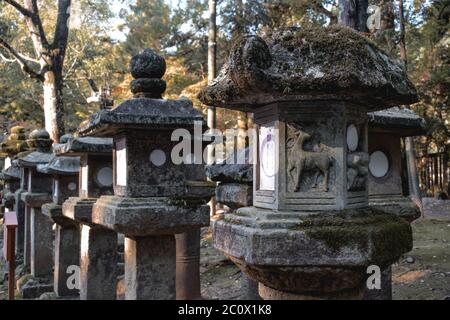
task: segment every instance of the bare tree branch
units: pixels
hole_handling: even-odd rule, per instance
[[[49,46],[42,23],[40,18],[39,11],[37,3],[37,0],[24,0],[24,4],[25,8],[31,12],[31,16],[26,18],[26,22],[34,45],[37,56],[41,58],[44,52],[44,51],[48,50]]]
[[[325,8],[321,2],[321,1],[316,0],[312,0],[308,4],[310,8],[318,12],[319,13],[323,14],[330,18],[332,21],[337,20],[337,15],[331,11]]]
[[[36,79],[44,82],[44,78],[42,74],[34,71],[32,69],[27,63],[27,61],[13,48],[5,41],[1,38],[0,39],[0,45],[12,55],[21,67],[22,71],[26,73],[30,78]]]
[[[31,62],[39,64],[41,62],[37,59],[33,59],[35,58],[30,57],[19,52],[18,53],[23,59],[28,61]]]
[[[72,50],[76,52],[77,54],[75,58],[73,60],[70,66],[65,73],[63,80],[66,80],[70,75],[71,77],[72,71],[73,71],[75,66],[79,59],[82,55],[87,46],[87,44],[86,44],[80,49],[82,50],[78,51],[77,50],[73,48]]]
[[[32,12],[21,5],[14,0],[4,0],[4,1],[12,6],[16,9],[23,15],[31,18]]]
[[[16,59],[9,59],[6,57],[0,52],[0,57],[3,61],[8,63],[12,62],[16,62]]]

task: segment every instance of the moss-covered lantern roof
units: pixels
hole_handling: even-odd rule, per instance
[[[203,103],[214,106],[231,108],[246,111],[251,111],[260,106],[282,101],[323,100],[342,100],[352,101],[362,105],[369,111],[375,111],[402,104],[410,104],[417,101],[417,94],[401,62],[391,57],[368,39],[351,29],[341,26],[326,27],[288,28],[268,33],[261,37],[253,35],[245,36],[235,44],[219,75],[213,83],[201,90],[198,96]]]

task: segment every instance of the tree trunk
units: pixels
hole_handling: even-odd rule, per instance
[[[208,84],[211,84],[216,77],[216,52],[217,48],[216,39],[217,32],[216,17],[216,10],[217,4],[216,0],[209,0],[209,23],[208,46]],[[208,129],[216,129],[216,108],[213,106],[209,106],[207,113],[207,123]],[[212,165],[214,158],[214,148],[211,144],[207,148],[207,163]],[[216,200],[213,196],[209,204],[211,209],[210,212],[211,215],[215,215],[216,211]]]
[[[396,45],[394,40],[395,30],[395,19],[394,4],[394,0],[378,0],[373,3],[381,8],[381,21],[380,30],[374,34],[378,40],[387,51],[392,54],[395,54],[396,50]]]
[[[414,142],[413,137],[405,137],[405,150],[407,162],[408,176],[409,185],[410,189],[410,195],[417,204],[418,204],[420,209],[422,210],[421,196],[418,178],[417,166],[416,161],[414,146]]]
[[[414,142],[413,137],[405,137],[405,150],[407,162],[408,174],[408,178],[410,189],[410,194],[417,203],[422,211],[422,215],[423,214],[418,176],[417,166],[414,147]],[[403,0],[399,0],[400,26],[400,56],[406,68],[407,64],[406,46],[405,33],[405,28],[404,13]]]
[[[339,0],[338,4],[339,8],[338,23],[361,32],[367,32],[367,18],[368,16],[367,12],[368,4],[368,0]]]
[[[43,105],[45,120],[45,128],[54,142],[59,142],[60,136],[64,134],[64,115],[62,95],[63,82],[62,72],[69,32],[68,26],[70,15],[71,0],[58,0],[58,12],[53,43],[49,44],[42,25],[39,13],[39,6],[37,0],[24,0],[24,8],[32,14],[24,19],[29,31],[36,55],[40,61],[40,65],[44,78],[42,82],[43,90]]]
[[[55,142],[59,142],[59,138],[64,134],[64,115],[62,95],[62,78],[60,72],[56,72],[52,70],[44,73],[43,92],[44,101],[43,105],[45,118],[45,129],[49,132],[51,139]]]
[[[208,82],[210,85],[216,77],[216,35],[217,31],[216,20],[216,0],[209,0],[209,26],[208,49]],[[215,107],[208,107],[207,122],[208,128],[212,129],[216,127],[216,111]],[[213,153],[209,153],[214,151],[209,149],[208,154],[208,161],[213,158]]]
[[[406,42],[405,37],[405,26],[404,13],[404,9],[403,0],[399,0],[399,5],[400,25],[400,56],[405,65],[405,68],[407,65]]]

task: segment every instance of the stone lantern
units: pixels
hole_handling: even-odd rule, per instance
[[[250,160],[251,151],[249,147],[238,151],[236,159],[245,159],[244,163],[235,163],[228,158],[222,162],[207,166],[206,171],[207,176],[210,180],[218,183],[215,195],[217,203],[225,205],[232,211],[245,207],[251,206],[253,202],[253,165]],[[250,300],[259,300],[258,287],[258,283],[254,281],[244,273],[241,282],[241,289],[245,299]]]
[[[80,159],[81,164],[78,187],[78,196],[70,196],[63,204],[63,216],[78,224],[81,231],[80,237],[77,241],[80,247],[80,300],[114,300],[116,296],[118,253],[118,234],[117,233],[92,222],[92,208],[96,200],[102,195],[113,195],[112,149],[113,141],[109,138],[81,137],[74,138],[67,136],[54,146],[54,154]]]
[[[363,296],[368,266],[375,265],[383,269],[412,248],[412,234],[409,224],[394,215],[368,206],[368,163],[367,112],[379,110],[397,104],[409,104],[417,101],[416,92],[401,64],[388,56],[371,42],[357,33],[345,27],[335,26],[328,28],[287,28],[263,36],[247,36],[233,48],[228,61],[215,81],[199,93],[200,100],[206,104],[254,113],[254,121],[258,129],[257,155],[258,163],[254,164],[253,207],[242,208],[233,213],[225,215],[213,224],[213,239],[215,247],[222,251],[248,275],[259,283],[259,295],[265,299],[359,299]]]
[[[70,267],[79,265],[80,257],[80,238],[78,225],[72,220],[62,215],[62,205],[65,200],[70,197],[78,194],[78,182],[79,158],[69,157],[55,157],[47,164],[37,166],[37,171],[43,173],[53,176],[53,202],[42,205],[42,213],[50,219],[56,224],[55,234],[54,255],[54,291],[58,297],[78,295],[78,290],[68,286],[68,280],[72,273]]]
[[[420,216],[420,208],[409,198],[405,196],[405,192],[402,187],[402,171],[401,138],[420,135],[425,133],[425,121],[410,110],[396,107],[390,109],[369,113],[369,153],[370,157],[369,168],[369,204],[376,206],[383,206],[383,210],[390,211],[411,222]]]
[[[370,206],[380,207],[383,211],[390,212],[404,219],[410,223],[419,217],[421,213],[419,205],[415,203],[409,198],[405,196],[405,191],[402,187],[402,169],[401,138],[411,136],[419,135],[425,133],[425,121],[410,110],[396,107],[385,110],[369,113],[369,122],[368,139],[370,160],[369,161],[369,177],[368,181],[369,199]],[[366,290],[364,298],[371,300],[392,300],[392,270],[390,265],[381,273],[381,289]]]
[[[206,181],[201,164],[188,164],[189,160],[176,165],[171,158],[171,152],[178,143],[170,138],[175,129],[180,129],[192,137],[195,123],[203,124],[202,114],[193,108],[191,103],[188,99],[172,100],[165,100],[160,97],[167,86],[161,78],[165,74],[166,60],[148,49],[133,57],[131,64],[131,73],[134,78],[130,87],[135,97],[110,110],[102,110],[90,118],[88,122],[81,125],[79,131],[81,135],[90,135],[102,137],[112,137],[114,141],[113,163],[114,173],[114,196],[103,196],[94,204],[93,215],[94,222],[121,233],[125,234],[125,299],[175,299],[175,263],[176,247],[174,235],[209,225],[209,208],[206,204],[214,190]],[[189,143],[195,144],[193,138]]]
[[[51,278],[53,265],[53,237],[52,224],[47,217],[42,214],[41,209],[42,205],[52,201],[52,188],[53,182],[51,176],[37,171],[37,166],[48,163],[52,160],[54,156],[51,151],[52,141],[48,133],[44,130],[35,130],[30,133],[29,139],[27,141],[30,148],[34,149],[35,151],[18,156],[18,162],[24,172],[21,177],[24,179],[28,178],[27,187],[27,191],[21,194],[21,198],[24,202],[26,206],[25,228],[26,238],[29,236],[29,242],[25,239],[24,257],[26,266],[28,266],[27,256],[30,258],[31,274],[36,277]]]
[[[26,141],[25,129],[21,126],[15,126],[11,128],[10,133],[5,140],[0,143],[0,148],[1,154],[5,157],[5,161],[3,169],[5,169],[10,166],[13,158],[19,153],[26,151],[28,148]]]
[[[23,127],[19,126],[11,127],[10,133],[7,137],[0,145],[0,149],[5,157],[6,155],[4,167],[6,170],[12,163],[17,154],[24,152],[28,149],[26,141],[25,131]],[[25,229],[24,231],[25,223],[25,206],[20,196],[23,191],[22,183],[24,183],[20,177],[20,181],[19,188],[13,193],[14,197],[13,201],[14,211],[16,212],[18,220],[17,237],[16,245],[17,251],[17,256],[19,260],[22,258],[23,252]],[[19,168],[20,175],[22,175],[22,169]]]
[[[2,210],[7,209],[13,212],[14,208],[14,194],[20,187],[20,169],[17,164],[13,161],[12,165],[7,168],[0,173],[0,179],[4,184],[4,188],[2,191],[2,202],[1,206]]]

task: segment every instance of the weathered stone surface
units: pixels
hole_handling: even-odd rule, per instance
[[[128,198],[113,196],[103,196],[94,204],[92,216],[92,222],[124,234],[130,236],[141,236],[171,234],[183,232],[187,229],[200,227],[209,225],[209,206],[202,204],[195,204],[182,201],[178,201],[168,198]]]
[[[242,290],[244,294],[244,299],[249,300],[261,300],[261,298],[258,293],[258,282],[255,281],[251,279],[251,278],[244,274],[242,274],[241,287]]]
[[[253,168],[252,164],[248,164],[249,155],[249,148],[237,151],[237,159],[245,158],[246,164],[230,164],[230,161],[225,161],[222,163],[211,165],[206,166],[206,173],[207,177],[214,181],[225,183],[233,183],[233,182],[249,184],[251,185],[253,181]],[[242,153],[246,153],[243,157]]]
[[[264,285],[263,283],[259,283],[259,295],[265,300],[360,300],[363,296],[364,292],[364,288],[360,285],[353,288],[346,288],[343,290],[339,290],[331,292],[326,293],[322,292],[319,294],[312,292],[308,294],[300,294],[278,290]],[[354,276],[350,273],[345,275],[345,276],[349,277]],[[300,275],[304,276],[308,276],[308,272]],[[343,272],[342,270],[339,271]],[[361,280],[360,278],[357,279]]]
[[[135,79],[131,81],[130,85],[130,89],[133,94],[145,93],[150,91],[154,91],[160,94],[164,92],[166,89],[166,83],[165,81],[161,79],[149,78],[143,78],[139,79]]]
[[[34,299],[38,298],[43,294],[47,292],[52,292],[53,290],[53,284],[45,282],[42,282],[42,280],[31,278],[21,287],[21,295],[23,299]]]
[[[326,28],[318,28],[310,27],[282,29],[265,35],[261,38],[257,36],[246,36],[233,47],[229,59],[214,82],[199,93],[199,98],[204,104],[249,111],[256,107],[278,101],[325,100],[350,100],[361,103],[373,110],[380,110],[387,106],[394,106],[400,104],[410,104],[417,101],[417,94],[401,62],[390,57],[369,40],[351,29],[340,26],[333,26]]]
[[[20,168],[17,164],[17,162],[13,162],[13,164],[5,170],[3,170],[0,174],[0,180],[6,180],[4,181],[11,180],[16,180],[20,179]]]
[[[396,199],[383,198],[385,199],[377,199],[371,198],[370,201],[371,206],[372,206],[386,212],[394,214],[401,218],[402,218],[410,223],[417,219],[421,216],[421,211],[419,207],[410,199],[405,197],[400,198]]]
[[[223,215],[222,219],[214,222],[214,245],[228,255],[244,261],[248,264],[260,266],[285,266],[301,267],[314,266],[318,267],[355,268],[376,264],[380,266],[387,266],[393,263],[404,253],[412,250],[412,241],[411,228],[408,223],[394,215],[371,208],[352,210],[343,210],[339,212],[324,212],[317,214],[311,214],[296,212],[272,212],[268,210],[252,208],[241,208],[235,213]]]
[[[72,227],[77,226],[76,225],[72,219],[70,219],[63,215],[62,210],[62,206],[55,203],[47,203],[43,205],[42,204],[41,210],[43,215],[44,215],[54,222],[61,226],[70,227]]]
[[[27,206],[32,207],[40,208],[44,204],[52,202],[52,195],[48,193],[41,193],[25,192],[21,194],[21,200],[24,201]]]
[[[113,148],[113,142],[112,138],[81,137],[76,137],[78,138],[68,139],[66,143],[54,144],[53,149],[54,153],[58,155],[68,154],[74,154],[89,153],[93,154],[102,153],[111,153]]]
[[[7,138],[3,140],[0,144],[0,148],[1,152],[7,155],[13,156],[28,149],[26,141],[25,129],[20,126],[16,126],[11,128],[10,133]]]
[[[131,68],[134,79],[130,86],[135,96],[111,110],[102,110],[93,116],[79,127],[80,134],[101,137],[113,137],[115,146],[114,151],[114,196],[101,196],[94,205],[92,215],[92,223],[126,235],[125,254],[125,275],[126,299],[175,299],[175,233],[182,233],[209,224],[209,207],[205,205],[213,190],[211,183],[207,183],[203,174],[198,174],[200,166],[183,163],[176,163],[170,156],[175,143],[171,138],[174,129],[184,129],[184,133],[193,134],[197,123],[203,124],[203,116],[188,99],[172,100],[162,100],[161,95],[165,88],[165,83],[161,78],[165,70],[165,60],[150,50],[146,50],[133,58]]]
[[[193,108],[192,102],[187,99],[171,100],[167,100],[161,99],[161,94],[165,88],[161,79],[165,71],[165,60],[150,49],[146,49],[132,58],[130,68],[135,79],[132,85],[132,89],[135,93],[134,98],[127,100],[112,110],[103,110],[91,116],[89,120],[82,123],[79,128],[79,133],[83,136],[89,135],[100,137],[110,137],[127,129],[143,129],[150,130],[149,125],[157,125],[150,129],[171,130],[175,127],[179,127],[192,126],[196,121],[203,122],[203,117],[200,111]]]
[[[53,238],[52,223],[47,217],[42,214],[40,207],[31,207],[31,228],[30,232],[31,252],[31,274],[35,277],[43,277],[48,278],[52,277],[53,271]]]
[[[147,48],[140,53],[132,57],[130,64],[130,68],[131,74],[134,78],[162,78],[166,70],[166,63],[164,58],[158,55],[152,50]]]
[[[69,277],[73,277],[74,270],[70,270],[69,267],[74,266],[80,266],[80,231],[78,226],[72,224],[67,226],[58,224],[56,227],[55,236],[54,267],[54,289],[56,294],[60,297],[74,296],[78,295],[79,290],[76,288],[69,287]],[[70,281],[71,283],[75,281]]]
[[[58,296],[55,292],[46,292],[44,293],[39,296],[39,300],[55,300],[59,297]]]
[[[46,164],[51,161],[54,157],[55,156],[51,153],[47,153],[36,151],[32,151],[34,152],[28,153],[23,157],[19,157],[18,159],[19,161],[19,165],[25,167],[35,167],[40,164]]]
[[[97,198],[103,195],[111,195],[114,193],[113,186],[113,176],[112,151],[108,154],[94,154],[88,153],[81,155],[80,159],[81,167],[80,172],[79,197],[90,198]],[[102,175],[103,179],[99,179],[99,176],[102,172],[107,173]]]
[[[383,129],[391,132],[398,136],[414,136],[423,134],[426,132],[425,127],[425,120],[416,114],[412,110],[406,109],[401,109],[397,107],[394,107],[389,109],[373,112],[368,114],[369,122],[369,130],[378,129]]]
[[[47,152],[51,152],[52,141],[49,134],[46,130],[40,129],[36,129],[31,132],[27,141],[28,147],[34,150],[34,149],[38,152],[46,153]]]
[[[249,185],[233,183],[229,183],[225,184],[221,183],[216,189],[216,199],[219,203],[223,203],[232,209],[235,209],[252,205],[253,193],[253,187]]]
[[[17,225],[16,242],[16,251],[18,255],[22,256],[24,252],[25,230],[25,204],[20,198],[17,194],[21,192],[21,189],[18,189],[14,194],[14,204],[13,211],[15,211],[17,216],[17,221],[18,227]]]
[[[60,144],[64,144],[73,139],[74,139],[74,138],[73,134],[67,133],[69,134],[64,134],[64,135],[60,137],[59,142]]]
[[[6,208],[10,210],[13,210],[14,207],[15,197],[14,193],[10,192],[8,191],[10,190],[4,190],[3,193],[3,201],[2,203],[5,207]]]
[[[194,300],[201,299],[199,266],[200,262],[200,228],[188,231],[187,232],[175,235],[176,243],[176,300]]]
[[[80,300],[116,300],[116,286],[118,273],[117,270],[117,259],[118,261],[117,250],[118,237],[116,232],[97,226],[90,226],[82,223],[81,228],[80,281]]]
[[[400,137],[402,134],[401,128],[397,128],[393,123],[389,126],[379,127],[369,126],[369,153],[371,154],[377,151],[383,152],[388,159],[389,164],[388,172],[382,177],[376,177],[370,174],[368,178],[369,204],[376,206],[383,206],[382,210],[393,213],[403,218],[409,222],[411,222],[420,216],[420,208],[409,198],[403,196],[402,179],[402,167],[401,144]]]
[[[92,210],[93,206],[97,199],[95,198],[87,198],[71,197],[63,203],[63,213],[66,217],[75,221],[87,223],[92,223]]]
[[[80,159],[77,157],[65,157],[59,156],[57,157],[53,157],[50,162],[45,164],[41,164],[37,165],[37,171],[48,174],[63,175],[75,175],[79,173]]]
[[[14,193],[15,200],[14,201],[14,211],[16,212],[18,220],[17,236],[16,241],[16,248],[18,252],[23,253],[24,257],[24,264],[29,268],[29,261],[29,257],[27,260],[27,256],[29,256],[29,248],[26,255],[25,248],[27,242],[29,247],[29,233],[26,232],[27,225],[29,225],[26,220],[30,218],[26,213],[25,202],[21,198],[23,191],[22,187]]]
[[[176,248],[174,235],[166,235],[162,236],[153,236],[132,238],[128,237],[125,238],[125,300],[172,300],[176,298],[175,293],[175,276],[176,272],[175,263]]]
[[[103,137],[113,135],[120,128],[140,128],[149,129],[149,125],[167,125],[169,130],[173,130],[174,127],[193,125],[195,121],[204,122],[201,112],[193,108],[192,102],[186,99],[174,100],[168,100],[149,98],[134,98],[124,102],[112,110],[102,110],[92,116],[87,122],[83,122],[79,128],[79,134]]]

